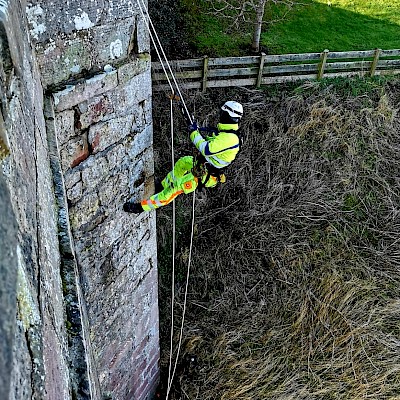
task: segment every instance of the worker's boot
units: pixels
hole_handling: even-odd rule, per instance
[[[155,190],[154,192],[157,193],[163,192],[164,188],[161,182],[163,182],[160,179],[156,178],[154,182]]]
[[[127,202],[123,204],[123,209],[125,212],[139,214],[144,211],[140,203]]]

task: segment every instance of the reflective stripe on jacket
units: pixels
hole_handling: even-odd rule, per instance
[[[217,168],[223,168],[228,166],[235,158],[239,150],[240,140],[236,133],[230,131],[238,131],[238,124],[217,124],[218,133],[203,138],[198,129],[190,133],[190,139],[199,151],[211,165]]]

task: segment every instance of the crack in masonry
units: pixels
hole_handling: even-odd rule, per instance
[[[34,388],[34,357],[32,349],[30,344],[30,340],[28,330],[26,330],[25,333],[25,338],[27,347],[31,362],[30,380],[31,386],[32,398],[34,398],[35,389]]]
[[[38,153],[37,149],[38,149],[36,130],[36,120],[37,119],[33,118],[33,123],[34,145],[34,160],[35,164],[36,186],[35,184],[36,190],[35,196],[38,200],[38,195],[40,191],[39,184],[39,179],[38,162],[37,157]],[[39,312],[42,313],[41,294],[41,269],[38,265],[37,278],[37,290],[39,306]],[[36,219],[36,237],[41,238],[39,220],[40,222],[39,208],[36,202],[36,213],[35,211]],[[36,259],[40,262],[40,238],[37,242],[36,251]],[[38,130],[40,134],[40,130],[38,129]]]
[[[133,56],[139,53],[138,42],[138,15],[135,15],[133,27],[128,47],[128,56]]]

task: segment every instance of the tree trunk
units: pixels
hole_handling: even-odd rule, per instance
[[[262,28],[263,18],[264,14],[265,6],[267,0],[260,0],[257,6],[256,13],[256,20],[254,24],[254,28],[252,46],[252,50],[255,52],[259,52],[260,48],[260,40]]]

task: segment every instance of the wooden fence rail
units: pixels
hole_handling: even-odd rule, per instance
[[[204,91],[209,88],[240,86],[251,86],[258,87],[264,85],[288,82],[300,80],[313,80],[325,77],[374,76],[379,75],[400,74],[400,49],[390,50],[375,49],[367,51],[333,52],[325,50],[321,53],[306,53],[298,54],[249,56],[241,57],[213,58],[206,57],[197,59],[179,60],[170,62],[174,74],[182,89],[200,89]],[[152,62],[152,77],[154,90],[165,90],[169,89],[164,71],[160,62]]]

